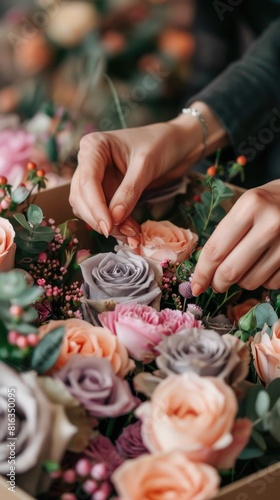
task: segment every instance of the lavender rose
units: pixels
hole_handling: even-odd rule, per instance
[[[75,397],[86,409],[91,416],[104,418],[107,417],[116,417],[128,413],[135,408],[136,402],[131,392],[127,381],[121,379],[115,374],[109,361],[104,358],[90,357],[86,358],[78,355],[72,356],[60,371],[56,373],[56,377],[63,381],[71,395]]]
[[[244,379],[248,373],[250,358],[247,346],[237,338],[228,334],[221,336],[213,330],[195,329],[184,329],[172,336],[166,338],[157,346],[160,356],[156,358],[157,365],[162,372],[167,375],[174,373],[179,374],[186,372],[193,372],[201,376],[216,376],[223,379],[230,384]]]
[[[54,405],[49,401],[39,385],[35,372],[29,372],[20,374],[0,361],[1,380],[0,392],[0,474],[5,475],[11,472],[8,459],[15,451],[16,459],[16,483],[33,496],[47,490],[49,486],[49,481],[45,481],[42,476],[42,463],[47,459],[60,462],[68,443],[77,430],[68,420],[61,405]],[[15,449],[7,446],[12,440],[8,441],[14,431]]]
[[[136,423],[131,424],[124,428],[122,433],[119,437],[116,442],[116,446],[117,450],[121,456],[127,459],[130,458],[136,458],[145,453],[148,453],[148,451],[144,444],[142,439],[141,432],[142,423],[139,419]]]
[[[149,264],[143,257],[119,250],[117,253],[102,253],[89,258],[80,265],[84,280],[84,290],[86,303],[92,314],[106,310],[110,310],[114,309],[115,304],[119,303],[132,301],[149,305],[156,300],[160,301],[161,291],[155,279],[155,272]]]

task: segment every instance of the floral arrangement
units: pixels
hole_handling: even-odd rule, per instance
[[[206,499],[215,497],[219,487],[279,460],[280,386],[279,376],[280,326],[280,291],[257,290],[249,293],[235,285],[221,295],[208,288],[200,297],[192,297],[191,280],[200,250],[225,212],[223,204],[234,192],[221,178],[231,178],[243,169],[244,161],[242,157],[224,167],[217,163],[209,169],[205,178],[192,183],[192,196],[179,205],[180,210],[171,221],[145,220],[141,226],[141,245],[136,248],[133,240],[93,256],[80,245],[75,233],[75,219],[56,226],[54,219],[46,220],[34,198],[36,190],[43,188],[46,177],[34,163],[29,163],[27,175],[31,188],[23,186],[13,189],[4,177],[0,177],[0,293],[1,435],[0,473],[7,481],[7,488],[13,492],[18,485],[38,499],[75,500],[81,498],[96,500],[119,499]],[[6,446],[16,438],[14,448]]]

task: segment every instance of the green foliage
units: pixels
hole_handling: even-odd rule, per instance
[[[48,371],[55,363],[59,355],[64,333],[64,327],[58,327],[53,330],[45,336],[35,348],[32,355],[31,364],[31,368],[38,372],[39,374]]]
[[[209,189],[208,191],[203,191],[200,198],[201,198],[199,202],[194,203],[194,212],[193,219],[196,230],[200,237],[199,244],[203,245],[211,235],[217,225],[227,213],[221,205],[223,202],[233,196],[233,192],[224,182],[219,179],[208,177],[203,183],[205,187]]]
[[[55,234],[54,230],[49,227],[41,225],[43,218],[43,213],[40,207],[32,204],[28,207],[27,216],[21,213],[14,214],[14,218],[20,225],[22,229],[16,227],[16,233],[15,242],[20,249],[28,254],[35,255],[45,250],[48,244],[53,238]]]
[[[271,327],[278,319],[277,315],[271,304],[267,303],[260,303],[255,306],[249,311],[239,319],[238,326],[241,331],[246,333],[249,335],[254,335],[257,331],[261,331],[267,324],[267,333],[269,333]]]

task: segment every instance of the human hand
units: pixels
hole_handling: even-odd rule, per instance
[[[280,289],[280,180],[276,180],[260,187],[249,190],[242,195],[227,215],[220,223],[203,248],[199,257],[192,281],[192,288],[194,295],[199,295],[210,285],[216,292],[225,292],[232,284],[237,283],[245,289],[252,290],[262,285],[269,289]]]
[[[172,122],[151,125],[143,127],[109,132],[89,134],[82,139],[78,159],[78,166],[74,175],[71,186],[70,201],[75,213],[95,229],[107,236],[111,232],[115,234],[121,232],[128,236],[136,236],[138,229],[137,224],[129,217],[143,191],[149,184],[180,164],[184,159],[188,150],[194,147],[195,141],[201,143],[201,131],[197,122],[193,120],[191,124],[194,129],[198,128],[198,134],[187,142],[185,129]],[[186,168],[185,162],[176,171],[177,175],[181,175]],[[122,224],[119,228],[113,227]]]

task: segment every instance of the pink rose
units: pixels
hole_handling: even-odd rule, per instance
[[[164,336],[168,336],[175,333],[183,326],[191,328],[195,326],[200,326],[201,322],[195,319],[194,315],[188,312],[184,313],[168,309],[157,312],[153,307],[141,304],[133,303],[125,303],[121,304],[117,304],[114,311],[107,311],[98,315],[99,319],[102,325],[107,328],[118,337],[121,342],[127,349],[129,353],[133,358],[141,361],[148,362],[156,357],[158,353],[155,348],[162,340]]]
[[[270,337],[265,331],[259,332],[255,335],[251,342],[251,347],[253,358],[254,366],[261,380],[267,384],[276,378],[280,377],[280,319],[273,325],[271,335]]]
[[[185,451],[190,458],[200,461],[200,455],[204,456],[206,451],[224,449],[233,441],[231,433],[238,408],[236,396],[233,391],[223,380],[213,377],[201,377],[193,373],[185,373],[180,375],[171,375],[160,383],[155,389],[149,402],[143,403],[136,411],[136,415],[143,421],[142,432],[143,442],[151,452],[166,451],[178,448]]]
[[[136,249],[138,253],[144,257],[160,262],[166,259],[170,259],[172,263],[181,262],[189,258],[198,241],[198,236],[188,229],[181,228],[168,221],[162,221],[158,222],[149,220],[141,225],[141,242],[140,247]],[[130,243],[130,239],[128,237],[128,243]]]
[[[15,233],[13,227],[10,222],[6,219],[0,216],[0,271],[5,272],[13,269],[14,265],[14,261],[16,246],[14,242]]]
[[[0,175],[6,176],[9,183],[15,186],[21,183],[24,177],[26,165],[32,153],[32,146],[34,142],[34,136],[23,130],[2,130],[0,133]]]
[[[175,451],[153,455],[143,455],[136,459],[125,461],[112,475],[112,481],[115,486],[119,496],[124,499],[128,499],[139,500],[157,498],[163,500],[205,500],[215,497],[218,489],[219,481],[219,476],[216,470],[208,465],[200,463],[194,463],[187,458],[185,453],[176,449]]]
[[[121,343],[115,335],[105,328],[94,326],[85,321],[74,318],[66,320],[51,321],[47,324],[39,328],[40,337],[42,338],[55,328],[62,326],[65,328],[64,338],[62,342],[60,354],[54,366],[52,367],[51,372],[57,371],[63,367],[71,356],[78,353],[82,356],[95,356],[101,358],[105,358],[109,360],[115,373],[121,377],[123,377],[134,368],[134,362],[128,356],[127,350]]]

